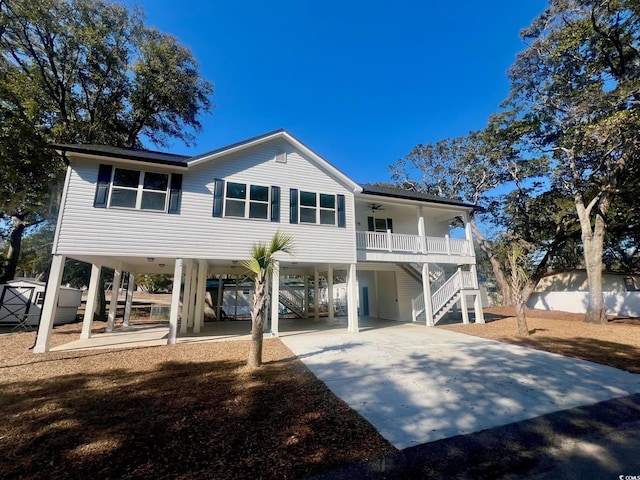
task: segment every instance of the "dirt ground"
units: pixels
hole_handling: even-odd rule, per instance
[[[338,467],[378,458],[396,451],[372,426],[328,390],[278,339],[265,339],[264,366],[256,371],[244,367],[249,343],[242,341],[191,344],[135,349],[33,354],[28,349],[36,339],[33,331],[0,335],[0,408],[4,416],[0,426],[0,478],[225,478],[299,478],[331,472]],[[452,325],[440,327],[572,356],[640,373],[640,325],[636,319],[617,319],[605,325],[584,325],[581,315],[527,311],[530,338],[518,339],[514,313],[507,309],[489,309],[487,325]],[[51,338],[53,346],[79,338],[80,323],[56,327]],[[95,331],[103,329],[105,324],[97,321]],[[476,461],[491,464],[491,457],[485,458]]]
[[[603,364],[635,373],[640,373],[640,318],[618,317],[611,319],[604,325],[585,324],[583,314],[527,309],[526,314],[530,336],[525,338],[518,337],[516,320],[513,307],[494,307],[485,310],[487,324],[449,325],[439,327],[481,337],[520,345]]]

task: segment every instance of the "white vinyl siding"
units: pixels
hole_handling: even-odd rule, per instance
[[[376,273],[377,279],[378,307],[378,317],[382,319],[394,320],[398,320],[398,309],[396,279],[395,277],[396,273],[393,271],[380,271]]]
[[[180,215],[171,215],[127,209],[93,208],[99,162],[73,160],[68,192],[62,213],[59,236],[54,252],[62,254],[103,255],[229,259],[241,260],[248,257],[255,242],[268,240],[278,229],[294,236],[294,262],[311,262],[356,263],[355,234],[355,219],[353,195],[340,181],[293,149],[287,142],[274,141],[181,171],[183,175]],[[212,217],[214,184],[216,178],[248,185],[275,185],[280,187],[280,222],[259,222],[246,218]],[[346,228],[319,228],[315,225],[301,223],[290,226],[288,210],[290,188],[306,191],[345,196]],[[287,150],[287,163],[276,163],[274,154],[276,147]],[[132,168],[128,165],[118,165],[114,163],[115,168]]]

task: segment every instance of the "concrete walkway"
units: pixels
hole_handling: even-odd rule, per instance
[[[282,341],[336,394],[367,419],[387,439],[399,449],[508,424],[575,407],[587,405],[640,392],[640,376],[602,365],[453,332],[410,324],[400,324],[382,329],[367,330],[355,335],[335,330],[310,334],[282,336]]]

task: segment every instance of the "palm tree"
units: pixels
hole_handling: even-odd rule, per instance
[[[261,366],[262,358],[263,331],[268,307],[268,294],[267,283],[268,275],[273,271],[275,260],[274,255],[280,252],[291,254],[293,250],[293,238],[277,230],[269,243],[261,242],[253,245],[251,257],[243,262],[243,266],[254,276],[255,290],[252,312],[251,313],[252,319],[251,342],[247,366],[256,367]]]

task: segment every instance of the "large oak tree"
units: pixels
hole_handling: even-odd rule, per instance
[[[0,282],[13,277],[22,234],[31,224],[55,217],[55,202],[64,169],[63,161],[42,147],[46,142],[110,144],[116,146],[140,148],[147,142],[165,148],[172,138],[191,145],[200,126],[198,115],[213,110],[210,98],[214,86],[200,75],[198,64],[192,53],[173,37],[145,25],[141,12],[102,0],[0,0],[0,120],[5,120],[0,145],[0,198],[6,199],[0,206],[0,215],[9,228],[10,243],[5,267],[0,275]]]

